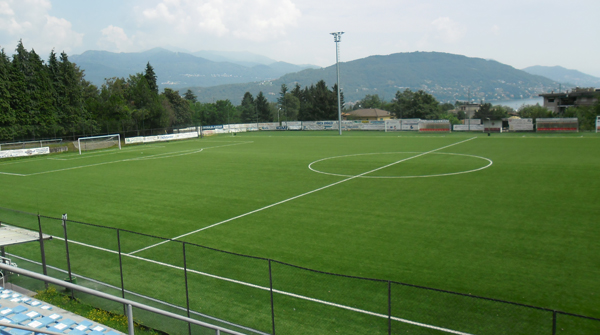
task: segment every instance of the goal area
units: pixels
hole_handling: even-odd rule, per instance
[[[120,134],[114,134],[110,135],[106,135],[87,137],[82,137],[78,139],[76,145],[79,151],[80,156],[84,151],[103,149],[114,147],[118,147],[118,149],[122,149],[121,148]]]
[[[577,118],[536,118],[536,132],[579,132],[579,124]]]

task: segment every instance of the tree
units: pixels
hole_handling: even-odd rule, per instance
[[[267,100],[263,94],[261,90],[256,98],[255,103],[257,114],[258,122],[272,122],[273,120],[268,101]]]
[[[144,76],[146,79],[151,90],[157,94],[158,94],[157,76],[156,75],[153,68],[148,61],[145,71]]]
[[[287,107],[287,102],[286,95],[288,95],[288,89],[286,85],[287,84],[282,84],[279,99],[278,97],[277,102],[282,110],[286,120],[287,121],[288,119],[287,114],[288,116]]]
[[[439,102],[432,95],[420,90],[416,92],[413,92],[409,89],[402,92],[398,91],[396,94],[393,112],[397,118],[409,118],[432,119],[436,119],[439,109]]]
[[[184,95],[184,99],[192,103],[198,102],[197,101],[197,96],[193,94],[193,93],[189,88]]]
[[[508,117],[508,110],[500,106],[492,106],[491,103],[485,103],[480,106],[479,110],[474,113],[474,118],[484,120],[489,118],[491,120],[500,120]]]
[[[12,139],[14,135],[14,131],[13,127],[16,121],[15,114],[11,106],[10,102],[12,99],[10,81],[10,74],[11,64],[7,55],[5,53],[3,48],[0,51],[0,140],[7,140]]]
[[[168,88],[166,88],[162,94],[167,100],[174,113],[172,123],[171,125],[189,125],[192,120],[192,113],[188,101],[181,97],[178,92]]]
[[[522,118],[530,118],[534,119],[539,118],[547,118],[552,117],[552,112],[546,108],[537,104],[535,105],[529,105],[524,107],[519,110],[518,115]]]
[[[241,122],[246,123],[252,123],[257,122],[256,110],[256,106],[252,94],[246,91],[242,100],[240,107],[240,114]]]
[[[354,109],[362,109],[360,108],[367,109],[374,108],[378,109],[382,109],[382,107],[384,103],[383,102],[377,94],[374,95],[367,95],[362,99],[358,101],[359,102],[354,105]]]

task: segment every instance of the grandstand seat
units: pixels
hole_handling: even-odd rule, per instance
[[[16,313],[13,310],[13,309],[7,307],[5,308],[0,309],[0,316],[7,316],[11,314],[12,314]]]
[[[34,333],[31,331],[20,329],[11,329],[8,333],[12,335],[30,335]]]
[[[96,332],[102,334],[103,334],[103,332],[107,329],[99,325],[98,325],[94,327],[91,327],[92,332]]]
[[[48,331],[60,332],[64,332],[70,329],[71,326],[75,324],[76,326],[76,322],[70,319],[66,319],[62,320],[56,324],[50,327],[48,327]]]
[[[25,314],[32,319],[34,319],[42,316],[42,315],[35,311],[30,311],[26,313],[23,314]]]
[[[55,323],[57,321],[55,320],[50,317],[46,316],[39,319],[33,320],[25,325],[29,327],[38,329],[46,327],[51,324]]]
[[[84,332],[88,330],[93,324],[93,323],[87,320],[84,320],[80,322],[79,323],[75,328],[74,326],[74,330],[78,330]]]
[[[42,303],[36,300],[31,299],[27,301],[24,301],[25,303],[34,307],[36,307],[42,304]]]
[[[23,313],[27,311],[28,309],[27,307],[20,305],[13,307],[12,310],[15,313]]]
[[[17,314],[13,314],[7,318],[11,319],[14,323],[18,324],[22,324],[32,319],[24,313],[19,313]]]

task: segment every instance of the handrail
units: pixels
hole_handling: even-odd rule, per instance
[[[78,291],[105,299],[120,303],[128,307],[129,314],[128,317],[130,325],[130,332],[133,320],[130,307],[134,307],[154,313],[196,325],[201,326],[215,330],[218,334],[222,332],[233,335],[245,335],[245,334],[207,323],[156,308],[130,300],[118,297],[102,292],[78,285],[67,282],[27,270],[6,265],[0,263],[0,269],[15,273],[64,287],[69,289]],[[5,327],[11,327],[11,324],[6,324]],[[39,332],[39,330],[34,331]]]

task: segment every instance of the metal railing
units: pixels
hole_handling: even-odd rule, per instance
[[[386,280],[356,277],[318,271],[270,259],[233,253],[187,242],[109,227],[0,208],[0,221],[54,236],[53,240],[39,243],[43,253],[45,243],[49,257],[42,256],[42,262],[33,265],[38,272],[51,271],[53,275],[63,277],[72,266],[74,272],[68,277],[92,278],[112,285],[111,291],[123,298],[127,295],[136,299],[144,295],[162,302],[160,307],[185,312],[189,316],[205,318],[199,312],[210,315],[210,323],[225,319],[237,332],[257,334],[302,334],[335,332],[352,333],[388,334],[431,331],[450,334],[556,334],[561,328],[592,335],[600,334],[600,319],[552,309]],[[31,248],[27,251],[11,246],[11,254],[32,257]],[[159,287],[146,284],[149,278],[165,284]],[[186,335],[188,329],[172,332]],[[29,266],[19,257],[21,267]],[[43,262],[48,257],[48,266]]]
[[[192,324],[215,330],[216,334],[218,335],[222,332],[233,335],[244,335],[244,334],[225,328],[217,326],[156,308],[130,300],[118,297],[102,292],[85,287],[60,280],[23,269],[0,263],[0,268],[4,271],[10,272],[53,284],[64,287],[73,291],[77,291],[119,303],[124,305],[127,311],[128,325],[128,330],[130,335],[134,335],[134,325],[132,307],[135,307],[147,311]],[[10,324],[6,324],[5,327],[12,328],[16,328],[28,330],[35,332],[41,332],[51,334],[58,334],[58,333],[43,331],[32,328]]]

